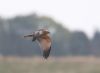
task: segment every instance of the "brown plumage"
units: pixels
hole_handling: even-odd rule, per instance
[[[33,37],[32,41],[37,41],[42,49],[43,51],[43,56],[46,60],[47,59],[50,53],[51,47],[51,43],[50,32],[46,29],[42,29],[38,30],[32,33],[34,34],[25,36],[23,37]]]

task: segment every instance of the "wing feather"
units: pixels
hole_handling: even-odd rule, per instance
[[[43,49],[43,56],[44,58],[48,58],[49,54],[50,54],[51,46],[51,39],[49,35],[46,35],[42,36],[39,38],[38,39],[40,47]]]

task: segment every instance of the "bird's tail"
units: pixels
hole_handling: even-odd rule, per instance
[[[51,46],[48,50],[44,50],[43,52],[43,56],[46,60],[48,58],[51,50]]]

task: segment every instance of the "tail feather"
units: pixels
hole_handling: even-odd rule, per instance
[[[51,46],[48,50],[44,50],[43,52],[43,56],[46,60],[48,58],[51,50]]]

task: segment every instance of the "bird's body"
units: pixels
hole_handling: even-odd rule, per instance
[[[32,41],[38,41],[41,48],[42,48],[43,52],[43,56],[46,60],[47,59],[50,53],[51,47],[51,43],[50,32],[46,29],[42,29],[38,30],[32,33],[34,34],[25,36],[23,37],[32,37]]]

